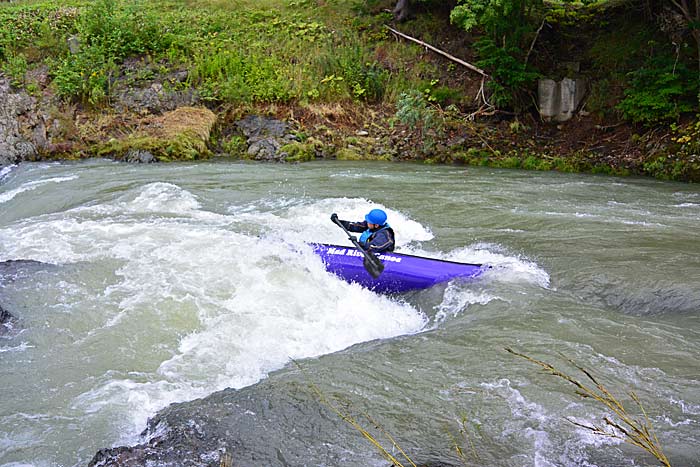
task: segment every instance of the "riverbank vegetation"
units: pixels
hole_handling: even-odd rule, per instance
[[[700,124],[698,120],[700,93],[700,59],[699,12],[686,1],[610,0],[484,0],[465,2],[362,0],[349,1],[325,0],[173,0],[150,2],[135,0],[58,0],[0,2],[0,69],[14,86],[45,102],[60,126],[41,157],[90,156],[105,153],[104,140],[134,138],[129,129],[144,130],[142,120],[186,104],[208,107],[219,117],[208,148],[196,157],[222,154],[245,157],[244,147],[231,124],[246,113],[261,113],[293,122],[301,145],[313,146],[322,157],[404,159],[441,163],[470,164],[523,169],[647,175],[672,180],[700,181]],[[544,122],[538,111],[537,82],[541,79],[573,78],[586,83],[586,93],[571,121]],[[107,115],[112,124],[87,134],[81,120],[94,122]],[[425,46],[391,32],[404,32]]]

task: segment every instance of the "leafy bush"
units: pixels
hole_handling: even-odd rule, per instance
[[[116,62],[129,56],[134,55],[165,50],[169,43],[169,34],[164,34],[161,26],[156,16],[147,10],[147,6],[137,1],[121,2],[117,0],[97,0],[81,15],[79,30],[81,40],[85,42],[88,47],[96,47]]]
[[[459,0],[457,5],[450,14],[450,21],[468,31],[478,28],[483,28],[493,40],[503,40],[505,46],[520,46],[523,39],[528,33],[534,30],[533,24],[540,21],[534,19],[533,13],[543,4],[542,0]]]
[[[191,84],[196,84],[202,87],[205,91],[203,95],[214,101],[247,102],[259,101],[264,102],[279,102],[286,101],[294,97],[294,92],[284,72],[283,65],[274,57],[265,57],[255,54],[246,54],[241,51],[231,50],[222,50],[212,53],[204,53],[195,57],[195,63],[189,77]]]
[[[24,82],[25,74],[28,67],[27,61],[24,55],[20,54],[11,54],[1,65],[1,69],[10,79],[12,85],[17,86],[21,86]]]
[[[94,105],[102,103],[107,97],[109,93],[109,76],[117,72],[115,64],[97,47],[93,47],[83,50],[80,54],[70,55],[54,64],[53,79],[53,84],[59,96],[67,100],[79,100]]]
[[[630,80],[630,86],[625,91],[625,97],[617,107],[623,114],[626,119],[649,126],[659,123],[676,121],[681,114],[697,110],[697,102],[693,102],[698,92],[698,85],[697,75],[689,70],[683,63],[675,63],[666,57],[651,60],[649,64],[629,74]]]
[[[77,30],[81,46],[79,52],[53,61],[51,75],[58,94],[65,99],[76,100],[95,105],[102,103],[109,97],[110,78],[118,72],[117,64],[132,55],[163,52],[170,44],[169,34],[164,34],[158,18],[148,10],[147,5],[135,1],[97,0],[89,5],[78,18]]]
[[[491,38],[483,38],[474,44],[481,58],[476,65],[489,70],[492,80],[488,82],[488,86],[492,93],[490,99],[492,103],[498,107],[511,107],[518,110],[527,103],[525,96],[534,85],[534,81],[539,78],[540,74],[530,67],[517,59],[522,53],[519,48],[513,47],[500,48]]]
[[[360,100],[371,102],[380,102],[384,96],[389,78],[389,73],[376,62],[368,60],[365,51],[358,45],[334,49],[332,53],[322,54],[316,61],[317,67],[325,80],[333,76],[334,82],[327,81],[323,84],[335,85],[332,94],[341,93],[340,84],[348,95]]]
[[[399,122],[413,128],[418,127],[423,132],[428,129],[439,127],[439,122],[436,110],[429,104],[422,93],[415,91],[404,93],[401,94],[397,103],[397,111],[394,118]]]
[[[66,6],[59,3],[54,4],[47,2],[43,4],[30,6],[24,5],[2,7],[0,11],[0,59],[6,59],[29,46],[34,46],[41,50],[48,49],[44,56],[52,52],[56,52],[65,41],[63,39],[68,35],[75,32],[75,22],[78,15],[78,8]]]

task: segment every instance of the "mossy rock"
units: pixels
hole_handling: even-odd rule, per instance
[[[355,161],[368,159],[355,148],[339,148],[336,154],[336,159],[338,160]]]
[[[293,141],[293,142],[286,144],[280,148],[280,153],[286,153],[285,162],[307,162],[315,159],[316,149],[313,141],[304,143]]]
[[[217,119],[216,114],[205,108],[182,107],[150,120],[144,126],[133,133],[121,139],[112,139],[95,149],[96,156],[123,159],[130,150],[148,151],[159,161],[163,162],[184,160],[208,159],[212,154],[207,145],[213,128]]]

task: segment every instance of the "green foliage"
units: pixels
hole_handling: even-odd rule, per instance
[[[505,48],[499,47],[491,38],[483,38],[475,43],[480,58],[477,65],[490,71],[492,79],[487,84],[492,93],[490,99],[492,103],[498,107],[508,107],[520,110],[528,103],[525,97],[529,90],[533,88],[535,80],[539,78],[540,74],[529,66],[518,60],[522,53],[518,48],[512,47]]]
[[[330,51],[319,56],[316,61],[317,67],[325,79],[320,83],[333,87],[331,90],[333,94],[344,93],[357,99],[369,102],[380,102],[384,96],[389,78],[389,72],[385,70],[375,61],[369,61],[365,50],[357,44],[352,46]]]
[[[11,84],[14,86],[20,86],[24,84],[25,76],[28,66],[26,58],[23,54],[10,54],[1,65],[1,69],[10,79]]]
[[[660,123],[676,121],[683,114],[697,109],[697,104],[694,100],[698,92],[698,82],[696,74],[689,71],[683,63],[675,63],[666,58],[662,57],[650,61],[647,65],[629,74],[630,80],[630,85],[625,91],[624,98],[617,107],[623,114],[626,119],[648,126]]]
[[[274,57],[260,55],[254,52],[247,52],[236,50],[225,49],[214,52],[195,56],[195,65],[188,78],[191,84],[201,87],[203,91],[203,96],[212,101],[253,102],[281,102],[290,100],[294,96],[294,92],[286,75],[284,66]]]
[[[307,162],[315,159],[315,147],[313,142],[303,143],[294,141],[281,147],[279,152],[288,153],[284,161],[291,162]]]
[[[413,128],[418,127],[422,132],[428,129],[437,127],[439,123],[437,112],[429,103],[424,95],[416,91],[412,91],[401,94],[397,103],[397,111],[394,118],[399,122]]]
[[[168,34],[163,34],[163,30],[155,14],[149,11],[145,4],[137,0],[122,1],[118,0],[96,0],[81,16],[79,24],[80,39],[85,43],[87,47],[96,48],[116,62],[129,56],[162,51],[168,47],[170,38]]]
[[[244,155],[246,148],[246,142],[245,138],[241,136],[236,135],[222,142],[222,150],[226,153],[232,156],[237,157],[241,157]]]
[[[118,63],[131,55],[163,52],[170,43],[169,34],[165,34],[156,15],[148,10],[147,5],[135,1],[97,0],[89,5],[80,15],[77,23],[80,51],[51,61],[53,82],[59,96],[69,100],[74,100],[95,105],[105,102],[109,96],[110,79],[118,73]]]
[[[73,2],[44,2],[39,4],[25,5],[8,5],[0,9],[0,59],[4,59],[30,46],[38,48],[46,56],[52,52],[54,53],[61,49],[65,38],[70,34],[75,32],[75,21],[78,16],[78,9],[68,4]]]
[[[116,66],[99,47],[90,47],[84,49],[81,53],[69,56],[59,61],[54,65],[53,78],[53,84],[59,96],[68,100],[76,99],[93,105],[97,105],[105,101],[109,94],[110,76],[116,73]]]
[[[700,182],[700,115],[698,115],[694,122],[682,126],[672,125],[672,143],[667,149],[666,154],[653,156],[643,163],[643,167],[645,174],[664,180],[677,180],[693,182]]]
[[[523,36],[532,30],[533,11],[542,5],[542,0],[459,0],[459,4],[452,10],[450,18],[453,23],[469,31],[479,28],[484,29],[493,40],[507,40],[509,46],[518,46]]]

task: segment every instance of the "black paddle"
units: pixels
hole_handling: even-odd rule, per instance
[[[374,278],[378,278],[384,269],[384,266],[378,257],[362,248],[355,236],[351,235],[345,227],[336,216],[332,216],[332,221],[344,230],[343,231],[348,235],[348,238],[363,255],[364,257],[363,264],[368,273]]]

